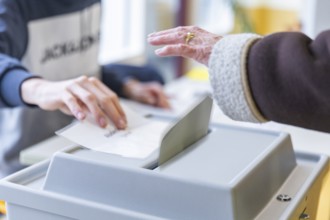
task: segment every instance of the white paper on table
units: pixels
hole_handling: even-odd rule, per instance
[[[84,147],[98,151],[120,155],[124,157],[137,158],[146,158],[155,150],[160,147],[160,145],[163,135],[170,123],[171,122],[158,121],[145,118],[130,109],[126,106],[122,106],[126,114],[128,126],[125,130],[117,130],[113,124],[109,124],[106,128],[99,127],[93,120],[87,119],[81,122],[79,121],[74,122],[66,127],[56,132],[57,134],[66,138]]]

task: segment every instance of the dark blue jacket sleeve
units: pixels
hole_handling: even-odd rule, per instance
[[[102,82],[110,88],[121,97],[125,97],[123,92],[123,88],[124,84],[127,79],[133,79],[137,80],[141,82],[148,82],[152,81],[157,82],[163,85],[164,84],[164,80],[160,72],[154,67],[150,65],[141,66],[137,66],[117,64],[110,64],[102,66]]]
[[[0,107],[12,107],[21,105],[25,105],[20,96],[20,87],[23,81],[34,76],[27,71],[22,65],[19,60],[21,59],[25,51],[27,42],[27,20],[16,1],[10,0],[0,1]]]

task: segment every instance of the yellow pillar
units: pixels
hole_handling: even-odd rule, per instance
[[[329,168],[326,175],[325,176],[321,186],[320,193],[319,203],[316,217],[317,216],[316,220],[329,220],[330,218],[330,165],[328,165]]]
[[[5,203],[4,201],[0,200],[0,213],[5,214],[6,214]]]

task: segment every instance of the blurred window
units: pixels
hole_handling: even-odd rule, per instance
[[[121,60],[140,55],[144,52],[146,43],[145,30],[145,19],[146,13],[145,14],[146,0],[102,0],[102,16],[100,54],[100,63],[116,62]]]

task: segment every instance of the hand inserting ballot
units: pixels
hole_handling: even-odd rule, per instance
[[[63,81],[53,82],[37,78],[33,78],[25,81],[22,85],[22,98],[27,103],[36,105],[45,110],[59,110],[67,114],[75,116],[78,120],[82,120],[86,118],[88,114],[92,115],[94,119],[100,127],[106,127],[108,123],[108,118],[113,121],[113,122],[118,129],[123,129],[127,127],[127,122],[125,114],[119,102],[118,96],[98,79],[94,77],[81,76],[77,78]]]

